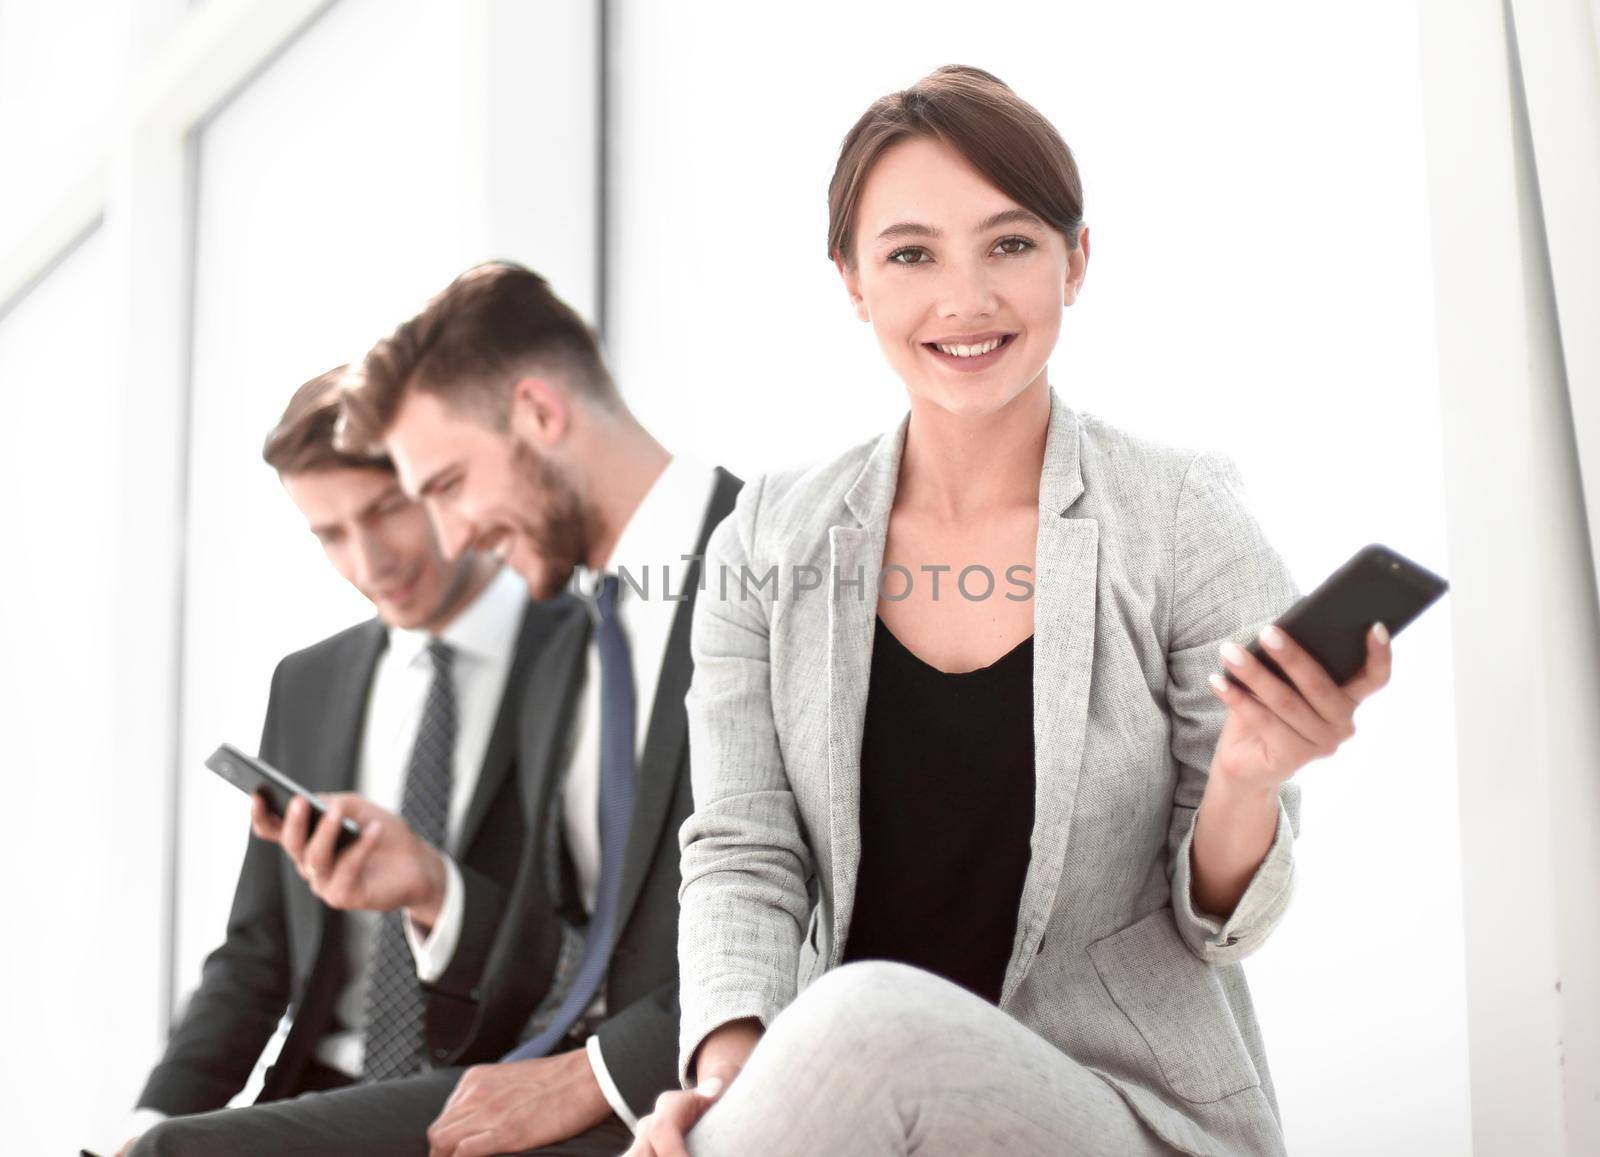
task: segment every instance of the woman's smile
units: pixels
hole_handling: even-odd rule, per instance
[[[935,361],[957,372],[966,373],[980,372],[996,364],[1014,344],[1017,334],[1012,332],[991,332],[983,334],[956,337],[921,343]]]

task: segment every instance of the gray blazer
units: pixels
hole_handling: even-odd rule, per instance
[[[1285,1148],[1256,1018],[1239,960],[1266,940],[1289,901],[1299,790],[1285,786],[1273,845],[1231,918],[1219,923],[1193,907],[1188,842],[1225,712],[1206,686],[1222,639],[1244,641],[1297,597],[1290,575],[1244,506],[1235,470],[1219,457],[1158,447],[1066,407],[1052,390],[1037,536],[1034,638],[1035,830],[1000,1008],[1112,1084],[1162,1139],[1188,1154],[1282,1154]],[[708,1032],[738,1017],[770,1022],[809,983],[841,960],[859,863],[859,761],[881,561],[906,428],[899,429],[813,468],[773,474],[749,483],[712,537],[692,630],[693,681],[687,699],[695,812],[682,828],[680,1072]]]

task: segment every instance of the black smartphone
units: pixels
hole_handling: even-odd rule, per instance
[[[1366,633],[1374,623],[1382,622],[1393,638],[1448,590],[1447,581],[1388,547],[1374,544],[1364,547],[1309,594],[1298,600],[1275,624],[1298,643],[1341,685],[1360,671],[1366,661]],[[1257,639],[1245,648],[1282,679],[1286,677]],[[1243,685],[1231,672],[1224,671],[1231,682]]]
[[[224,743],[205,761],[207,767],[248,795],[261,794],[275,813],[282,818],[292,798],[298,796],[305,799],[313,812],[312,829],[326,813],[325,805],[315,795],[280,771],[260,759],[248,755],[230,744]],[[336,839],[336,847],[341,850],[359,837],[361,829],[352,819],[344,816],[341,829]]]

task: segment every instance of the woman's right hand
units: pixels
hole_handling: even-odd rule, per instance
[[[623,1157],[689,1157],[686,1141],[689,1132],[736,1078],[758,1043],[763,1030],[760,1022],[754,1019],[744,1019],[721,1026],[708,1035],[699,1048],[692,1069],[699,1077],[694,1089],[661,1093],[652,1112],[639,1121],[635,1141]]]

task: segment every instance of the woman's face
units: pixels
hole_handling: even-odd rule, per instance
[[[956,151],[932,138],[911,138],[884,150],[866,179],[855,219],[855,268],[837,263],[860,319],[870,322],[891,365],[906,384],[913,400],[931,403],[959,416],[989,415],[1005,406],[1042,377],[1059,333],[1063,306],[1073,304],[1085,273],[1089,247],[1087,227],[1081,230],[1079,248],[1070,251],[1063,235],[997,189]]]

